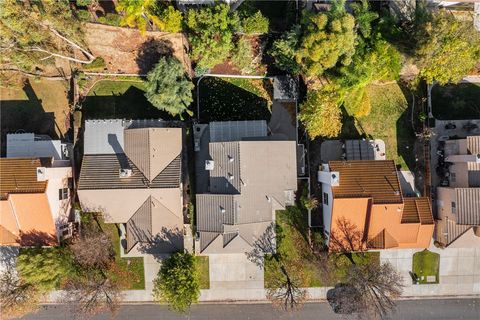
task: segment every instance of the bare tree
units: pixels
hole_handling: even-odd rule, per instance
[[[69,279],[64,285],[64,294],[62,298],[63,302],[69,305],[72,318],[85,318],[93,316],[106,311],[114,314],[117,311],[122,300],[122,295],[120,285],[102,273],[89,273],[82,277]]]
[[[265,260],[273,260],[278,274],[273,279],[271,288],[267,288],[267,298],[271,301],[274,306],[286,311],[298,310],[304,303],[308,296],[305,289],[300,288],[301,278],[303,274],[301,266],[295,264],[287,263],[283,260],[281,255],[276,251],[276,241],[275,224],[271,223],[266,229],[264,233],[254,242],[252,250],[246,253],[248,259],[263,269]]]
[[[369,263],[371,264],[359,265],[352,264],[349,269],[346,280],[347,285],[354,289],[354,296],[347,300],[352,306],[363,313],[366,318],[373,319],[383,319],[390,313],[395,310],[396,305],[394,299],[401,295],[403,286],[403,277],[388,263],[379,264]]]
[[[18,275],[14,267],[10,266],[0,275],[0,314],[6,319],[19,317],[37,310],[37,305],[41,297],[40,292],[32,285],[22,280]]]
[[[78,264],[84,268],[98,268],[103,270],[108,269],[114,258],[114,252],[111,239],[108,235],[99,230],[86,229],[82,234],[76,237],[70,247]]]

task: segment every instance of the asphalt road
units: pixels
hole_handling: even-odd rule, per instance
[[[274,310],[270,304],[221,304],[211,305],[203,304],[194,306],[188,315],[180,315],[173,313],[163,306],[149,305],[126,305],[121,308],[115,319],[124,320],[130,319],[135,320],[177,320],[181,319],[208,320],[224,319],[233,320],[252,320],[256,319],[267,320],[300,319],[330,320],[343,319],[355,319],[353,318],[334,314],[327,303],[307,303],[302,310],[294,313],[285,313]],[[391,318],[396,320],[480,320],[480,299],[436,299],[434,300],[411,300],[398,302],[398,310]],[[27,316],[21,319],[36,320],[64,320],[71,319],[64,306],[44,306],[40,311],[33,315]],[[96,320],[111,319],[111,315],[104,315],[93,318]]]

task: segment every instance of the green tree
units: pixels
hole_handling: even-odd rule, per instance
[[[162,57],[156,65],[153,70],[148,73],[146,91],[145,95],[152,105],[161,110],[164,110],[175,116],[176,115],[180,115],[185,112],[192,114],[188,109],[188,107],[193,100],[192,97],[193,84],[187,77],[182,64],[175,58],[170,58]]]
[[[450,13],[444,10],[439,10],[431,14],[428,19],[422,19],[426,21],[419,24],[416,34],[417,45],[416,50],[416,55],[420,72],[419,77],[429,83],[437,81],[441,84],[460,81],[467,73],[473,69],[480,59],[480,33],[475,31],[471,21],[461,21],[457,19]]]
[[[159,17],[161,21],[161,25],[160,29],[165,32],[169,32],[176,33],[182,31],[183,20],[183,16],[181,11],[175,9],[172,5],[168,5],[168,6],[160,11]]]
[[[340,105],[341,97],[338,92],[338,87],[328,84],[316,91],[309,91],[305,101],[301,106],[300,111],[299,118],[305,127],[311,139],[318,137],[332,138],[336,137],[340,134],[342,126]]]
[[[254,13],[249,14],[244,17],[242,17],[241,23],[242,29],[244,33],[249,34],[267,33],[269,29],[269,22],[268,18],[263,15],[260,10],[259,10]]]
[[[301,29],[301,25],[295,25],[291,30],[287,32],[279,39],[274,42],[271,49],[268,53],[275,59],[275,65],[280,69],[289,72],[293,74],[300,74],[300,65],[295,61],[296,50],[300,41]]]
[[[357,31],[365,38],[369,38],[371,34],[372,30],[372,22],[380,17],[376,12],[370,11],[369,4],[368,0],[361,0],[361,3],[356,2],[351,4],[352,9],[354,14]]]
[[[61,284],[69,277],[74,275],[77,271],[73,261],[73,256],[67,248],[57,247],[59,248],[21,248],[17,261],[17,269],[22,280],[26,283],[34,285],[41,293],[46,293],[52,290],[60,288]]]
[[[191,47],[191,57],[197,62],[197,66],[201,68],[210,68],[225,61],[229,56],[234,47],[233,40],[233,36],[239,25],[239,19],[236,12],[230,12],[230,7],[226,4],[222,3],[214,6],[209,6],[198,9],[188,9],[186,23],[188,30],[188,36]]]
[[[80,21],[75,18],[71,11],[67,1],[50,1],[46,0],[28,1],[4,0],[1,5],[0,16],[0,47],[2,51],[0,62],[6,64],[13,64],[22,70],[31,71],[38,67],[53,63],[55,58],[62,59],[72,62],[87,64],[92,62],[95,57],[82,47],[83,41],[83,34]],[[74,50],[79,50],[85,57],[72,54]]]
[[[167,302],[173,310],[184,313],[192,304],[197,302],[200,294],[199,283],[199,277],[198,272],[195,267],[195,257],[188,253],[184,253],[176,252],[163,263],[157,277],[154,281],[153,295],[155,300],[161,302]]]
[[[329,13],[308,14],[303,18],[302,25],[303,33],[297,50],[295,56],[296,61],[301,67],[301,72],[307,76],[321,76],[325,70],[335,67],[337,64],[344,65],[349,65],[355,52],[355,43],[356,39],[355,26],[355,20],[353,16],[345,11],[343,1],[338,2]]]

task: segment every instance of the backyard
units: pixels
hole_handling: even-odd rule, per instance
[[[413,277],[418,281],[417,284],[424,284],[439,283],[439,271],[440,255],[436,253],[431,252],[427,250],[423,250],[425,251],[418,252],[413,255]]]
[[[157,109],[151,105],[144,95],[145,87],[145,83],[139,79],[137,80],[100,80],[90,90],[82,105],[82,115],[83,119],[112,119],[116,118],[135,119],[154,119],[158,118],[167,119],[172,119],[168,114]]]
[[[218,121],[251,120],[269,120],[271,116],[271,105],[272,85],[271,80],[267,79],[222,78],[212,77],[204,77],[198,85],[199,95],[200,114],[196,116],[203,122]]]
[[[382,85],[372,85],[367,88],[369,97],[371,102],[371,111],[368,115],[357,118],[351,117],[345,109],[344,114],[344,125],[341,138],[354,138],[366,137],[370,138],[381,139],[385,142],[387,159],[392,160],[403,170],[413,170],[415,164],[414,159],[413,145],[415,140],[415,136],[410,122],[408,109],[409,105],[403,91],[397,83]]]
[[[452,120],[475,119],[480,119],[480,83],[460,83],[444,86],[436,85],[432,87],[431,95],[432,111],[435,118],[441,120]]]

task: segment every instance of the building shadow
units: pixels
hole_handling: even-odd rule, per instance
[[[53,139],[58,139],[60,138],[55,130],[58,126],[53,112],[46,112],[42,105],[42,100],[38,98],[33,89],[29,80],[27,79],[24,84],[22,89],[27,96],[27,100],[0,100],[0,104],[1,148],[2,157],[6,155],[6,134],[18,132],[32,132],[32,133],[49,135]]]
[[[347,111],[343,105],[339,108],[341,108],[342,124],[342,130],[341,128],[340,138],[345,139],[356,139],[365,138],[366,136],[365,134],[358,129],[359,124],[356,124],[355,117],[351,116]]]
[[[144,41],[140,46],[137,53],[136,62],[139,68],[140,74],[146,74],[154,68],[155,64],[159,61],[161,57],[172,57],[173,53],[173,49],[171,41],[167,40],[161,40],[151,37]]]
[[[155,108],[147,99],[144,94],[144,91],[134,86],[130,86],[123,94],[116,94],[112,92],[112,95],[104,96],[95,95],[86,97],[82,105],[82,120],[95,119],[156,119],[160,118],[166,120],[173,120],[174,118],[166,112]]]
[[[183,231],[178,228],[173,229],[162,227],[160,232],[150,238],[148,242],[143,242],[138,245],[138,251],[144,254],[149,254],[154,256],[161,260],[161,255],[168,254],[184,250],[184,242]]]
[[[252,120],[264,120],[269,121],[271,117],[271,113],[268,107],[268,101],[254,93],[246,90],[232,83],[216,77],[207,77],[202,79],[199,85],[199,94],[200,114],[195,116],[203,123],[214,121],[229,121]]]
[[[415,135],[415,131],[419,132],[423,132],[423,125],[421,121],[419,121],[419,115],[423,108],[420,100],[416,95],[415,100],[416,104],[414,113],[412,117],[412,92],[404,85],[400,84],[399,86],[402,92],[404,97],[408,104],[408,108],[403,111],[403,112],[397,120],[396,124],[397,154],[403,158],[409,170],[415,172],[416,168],[415,153],[415,144],[417,140]]]

